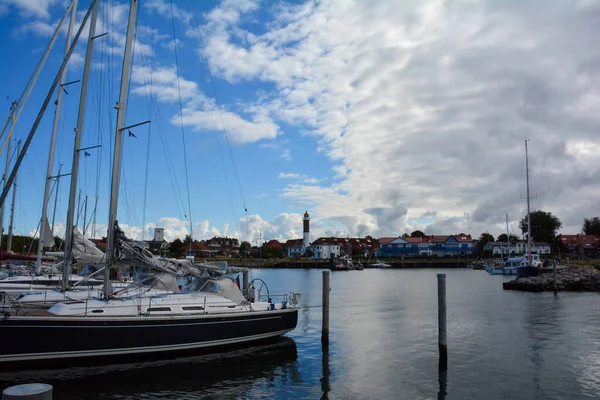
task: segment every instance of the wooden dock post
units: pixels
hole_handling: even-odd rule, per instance
[[[439,353],[439,368],[446,369],[447,367],[447,329],[446,306],[446,274],[437,274],[438,292],[438,325],[439,333],[438,337]]]
[[[557,284],[556,267],[556,262],[553,262],[553,287],[554,295],[557,295]]]
[[[52,400],[53,394],[53,386],[48,384],[40,383],[31,383],[29,384],[23,384],[9,387],[3,390],[2,395],[2,400]]]
[[[248,295],[249,279],[249,272],[247,269],[243,271],[243,293],[246,297]]]
[[[322,272],[323,276],[323,289],[322,300],[322,336],[321,338],[323,346],[328,346],[329,342],[329,310],[330,278],[330,271],[327,270]]]

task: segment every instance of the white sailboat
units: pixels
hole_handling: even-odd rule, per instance
[[[539,272],[538,267],[542,265],[538,255],[533,256],[532,251],[531,219],[530,200],[529,173],[528,144],[527,144],[529,140],[525,140],[526,170],[526,183],[527,205],[527,248],[525,258],[522,265],[517,268],[517,278],[531,276],[537,276]]]
[[[119,257],[115,252],[116,245],[127,244],[127,240],[118,228],[117,213],[123,134],[132,45],[138,4],[138,0],[131,0],[123,61],[119,100],[117,104],[117,120],[112,171],[108,232],[103,298],[81,301],[58,302],[47,311],[32,315],[7,314],[0,322],[0,362],[55,360],[82,357],[117,357],[125,355],[179,351],[250,342],[282,335],[296,328],[298,312],[294,307],[300,297],[297,293],[284,294],[281,302],[275,303],[268,291],[266,297],[252,286],[247,299],[231,278],[212,276],[197,277],[185,292],[146,297],[115,298],[110,279],[110,271]],[[61,74],[78,38],[91,13],[97,13],[98,0],[93,0],[58,74]],[[163,260],[148,258],[147,262],[163,264]],[[130,254],[145,255],[132,247]],[[54,340],[58,338],[81,338],[81,340]],[[28,141],[35,131],[35,123]],[[6,196],[0,196],[0,205]]]

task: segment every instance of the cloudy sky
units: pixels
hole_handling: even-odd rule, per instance
[[[524,140],[529,138],[532,208],[551,211],[563,221],[562,233],[578,233],[584,217],[599,216],[600,174],[597,156],[600,152],[600,52],[597,41],[600,23],[600,0],[486,1],[482,0],[414,1],[233,1],[143,0],[138,17],[126,125],[152,120],[150,125],[134,129],[135,137],[125,136],[119,219],[133,237],[150,236],[153,226],[165,227],[168,240],[188,234],[190,215],[198,239],[224,233],[256,242],[258,237],[284,239],[301,236],[301,216],[306,209],[311,213],[312,240],[321,235],[395,236],[418,229],[434,234],[504,232],[507,213],[514,233],[526,210]],[[102,1],[97,33],[109,33],[95,42],[83,146],[103,145],[82,160],[81,205],[88,196],[87,223],[100,234],[106,229],[110,161],[128,5],[126,1]],[[19,96],[67,5],[64,0],[0,0],[0,103],[7,115],[11,100]],[[15,228],[22,233],[34,232],[39,219],[53,109],[49,108],[21,170]],[[62,33],[16,128],[16,138],[25,138],[61,61],[65,38]],[[55,170],[70,171],[79,87],[74,84],[63,104]],[[87,28],[69,66],[67,81],[81,79]],[[60,234],[66,213],[68,179],[63,179],[58,192],[56,231]],[[80,0],[77,18],[80,22],[91,0]],[[91,217],[97,196],[96,223]]]

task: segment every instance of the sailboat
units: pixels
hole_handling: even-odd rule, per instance
[[[273,295],[267,292],[266,298],[251,282],[247,298],[231,278],[217,275],[196,277],[184,292],[164,294],[148,297],[135,296],[126,298],[114,298],[109,274],[118,259],[117,246],[127,242],[118,226],[117,213],[123,134],[132,45],[138,4],[138,0],[131,0],[123,61],[119,100],[117,104],[117,122],[113,158],[108,230],[103,297],[84,301],[72,301],[57,303],[48,310],[26,315],[19,314],[19,309],[4,309],[5,316],[0,322],[0,363],[51,361],[85,357],[114,357],[152,353],[166,353],[250,342],[280,336],[294,329],[297,324],[298,311],[295,307],[301,296],[296,293],[284,294],[280,303],[272,302]],[[93,22],[97,16],[98,0],[93,0],[68,51],[50,91],[54,90],[79,37],[91,14]],[[29,143],[49,99],[48,95],[28,137]],[[26,149],[19,156],[15,167],[17,169]],[[0,198],[0,204],[5,200],[4,190]],[[14,169],[8,182],[14,178]],[[158,261],[151,258],[147,262]]]
[[[526,172],[526,182],[527,204],[527,250],[526,257],[523,261],[521,266],[517,267],[517,278],[532,276],[537,276],[539,272],[539,268],[533,264],[532,246],[531,225],[530,194],[529,179],[528,141],[529,140],[525,140]],[[535,257],[539,260],[539,256]]]

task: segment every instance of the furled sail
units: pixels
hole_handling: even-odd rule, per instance
[[[52,230],[47,220],[44,220],[43,240],[43,244],[45,248],[50,248],[54,246],[55,242],[54,243],[54,238]]]
[[[152,269],[173,274],[179,276],[210,277],[239,272],[243,270],[239,268],[231,268],[227,266],[227,262],[216,262],[194,263],[190,260],[184,259],[174,259],[158,257],[154,255],[148,250],[142,247],[141,243],[128,238],[116,223],[115,228],[115,258],[117,262],[140,266],[146,266]]]
[[[91,240],[85,238],[76,227],[73,228],[72,249],[71,251],[72,257],[75,262],[86,264],[103,264],[105,261],[105,254],[99,249],[96,246]]]

